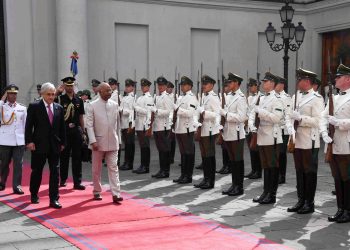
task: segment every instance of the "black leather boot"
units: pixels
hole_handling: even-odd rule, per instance
[[[278,184],[283,184],[287,181],[285,181],[286,172],[287,156],[285,152],[284,153],[280,153],[279,158],[279,179]]]
[[[287,212],[296,212],[301,208],[303,207],[305,202],[304,185],[304,175],[302,171],[298,170],[297,169],[296,174],[297,190],[298,202],[293,206],[287,209]]]
[[[314,211],[314,199],[317,183],[317,174],[315,173],[309,173],[305,174],[305,189],[304,191],[306,199],[303,207],[298,210],[297,213],[300,214],[306,214],[313,213]]]
[[[270,175],[270,169],[264,169],[263,172],[264,172],[263,185],[263,193],[261,195],[254,198],[253,197],[253,202],[258,202],[260,203],[266,196],[268,192]]]
[[[235,175],[234,180],[235,178],[235,189],[228,193],[229,196],[235,196],[242,195],[244,192],[243,188],[244,174],[244,161],[237,161],[236,164],[236,168]]]
[[[328,221],[333,222],[337,221],[342,215],[344,211],[344,195],[343,182],[339,179],[334,179],[336,192],[337,204],[338,209],[336,213],[332,216],[330,216],[328,217]]]
[[[159,159],[160,169],[157,173],[152,175],[153,178],[158,178],[163,175],[164,169],[164,152],[159,152]]]
[[[199,188],[207,182],[209,177],[208,174],[208,169],[207,165],[208,165],[209,158],[203,157],[202,160],[202,164],[201,164],[203,168],[203,174],[204,176],[202,180],[199,184],[194,184],[195,189],[196,188]]]
[[[229,188],[222,191],[222,195],[227,195],[234,190],[235,186],[235,181],[234,177],[236,174],[236,165],[235,167],[236,162],[235,161],[231,161],[230,160],[229,165],[231,169],[231,177],[232,183],[230,187]]]
[[[269,190],[267,194],[264,199],[259,202],[261,204],[272,204],[276,203],[276,197],[278,185],[279,168],[271,168],[270,171],[270,177]]]
[[[179,180],[179,184],[185,184],[192,183],[193,168],[194,168],[195,155],[193,154],[187,154],[185,155],[184,155],[186,160],[185,163],[185,173],[184,177],[180,182]]]
[[[173,180],[174,183],[180,183],[185,176],[186,168],[186,155],[182,154],[181,154],[181,172],[180,177],[177,177],[179,178]]]
[[[169,177],[170,169],[170,164],[171,158],[170,160],[171,154],[170,150],[162,153],[163,157],[162,163],[163,161],[162,170],[163,170],[161,174],[155,178],[167,178]]]
[[[340,217],[338,218],[336,222],[339,223],[345,223],[350,222],[350,180],[346,180],[348,181],[343,182],[344,201],[344,211]],[[338,191],[339,190],[335,191],[338,192]]]

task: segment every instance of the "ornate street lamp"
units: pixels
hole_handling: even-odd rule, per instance
[[[283,43],[281,44],[275,43],[276,29],[273,27],[271,22],[268,23],[268,26],[265,31],[266,38],[269,45],[272,50],[276,52],[284,50],[284,55],[283,59],[284,63],[284,77],[287,81],[286,90],[288,90],[288,64],[289,58],[288,54],[289,50],[294,52],[298,50],[303,42],[306,30],[299,21],[297,28],[292,22],[292,20],[294,15],[294,11],[293,7],[288,4],[292,1],[290,0],[286,0],[284,6],[279,10],[281,20],[283,24],[281,28],[282,33],[282,37]],[[292,43],[293,39],[295,39],[295,43]]]

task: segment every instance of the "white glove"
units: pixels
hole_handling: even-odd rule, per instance
[[[150,108],[151,112],[156,113],[157,112],[157,108],[154,106]]]
[[[291,126],[287,128],[287,131],[289,135],[294,135],[296,131],[295,131],[294,127]]]
[[[227,115],[227,111],[223,109],[220,109],[220,115],[222,116],[226,116]]]
[[[254,126],[252,126],[249,128],[251,132],[257,132],[257,128]]]
[[[301,114],[297,111],[293,111],[290,116],[290,118],[294,120],[299,121],[302,119],[301,116]]]
[[[173,107],[174,110],[176,110],[180,107],[179,106],[178,104],[174,104]]]
[[[333,141],[332,138],[329,137],[327,133],[328,132],[323,131],[322,133],[322,137],[323,141],[327,144],[331,143]]]
[[[255,114],[256,113],[260,113],[261,109],[262,110],[259,106],[255,106],[254,109]]]
[[[200,114],[202,114],[204,112],[204,108],[200,106],[198,106],[197,109]]]
[[[200,122],[196,123],[196,126],[197,128],[202,126],[202,123],[198,123]]]
[[[333,116],[330,116],[329,114],[328,118],[328,122],[333,125],[335,126],[339,126],[339,119],[338,119]]]

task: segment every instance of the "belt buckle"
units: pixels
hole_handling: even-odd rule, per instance
[[[75,126],[75,124],[74,123],[70,123],[68,124],[69,128],[74,128]]]

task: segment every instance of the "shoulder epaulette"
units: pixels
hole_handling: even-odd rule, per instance
[[[286,98],[287,97],[292,97],[287,93],[285,93]]]
[[[242,97],[246,97],[245,96],[243,93],[240,93],[238,94]]]
[[[277,94],[275,92],[275,96],[278,98],[282,98]]]

